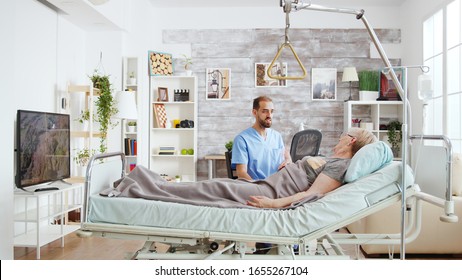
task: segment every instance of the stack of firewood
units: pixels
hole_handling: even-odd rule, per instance
[[[172,58],[171,54],[167,54],[151,52],[149,56],[150,62],[150,71],[151,75],[172,75],[173,73]]]

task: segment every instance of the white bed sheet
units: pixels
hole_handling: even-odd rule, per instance
[[[376,172],[344,186],[328,194],[321,199],[311,203],[307,203],[295,209],[287,210],[233,209],[216,208],[173,203],[131,198],[110,198],[97,195],[90,195],[88,222],[93,223],[105,223],[163,228],[195,230],[269,236],[286,237],[302,236],[319,229],[336,223],[340,220],[348,217],[368,207],[367,196],[374,192],[376,201],[378,195],[384,198],[399,191],[397,186],[401,181],[401,162],[393,162]],[[413,175],[409,167],[406,177],[408,181],[406,187],[413,183]],[[378,191],[385,187],[386,191]]]

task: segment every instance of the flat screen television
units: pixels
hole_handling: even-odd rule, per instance
[[[63,114],[22,110],[17,110],[16,161],[16,187],[21,188],[65,179],[70,177],[70,116],[67,114]]]

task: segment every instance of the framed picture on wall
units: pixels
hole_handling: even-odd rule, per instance
[[[149,71],[150,76],[169,76],[173,75],[173,63],[172,54],[153,51],[149,51],[148,53]]]
[[[312,86],[311,90],[312,94],[312,101],[335,101],[337,98],[337,68],[312,68]]]
[[[286,80],[278,80],[269,78],[267,71],[271,63],[255,63],[255,87],[286,87],[287,85]],[[287,63],[275,63],[271,70],[271,74],[275,76],[287,76]]]
[[[206,100],[231,100],[231,68],[206,68]]]

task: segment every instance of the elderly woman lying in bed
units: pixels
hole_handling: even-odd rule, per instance
[[[243,179],[236,179],[220,178],[198,182],[180,183],[167,182],[162,177],[142,166],[137,166],[130,174],[114,183],[114,188],[103,191],[100,195],[140,198],[197,205],[228,208],[293,208],[305,202],[312,201],[337,188],[343,184],[346,171],[354,154],[364,146],[377,141],[376,137],[368,131],[360,128],[352,128],[347,132],[342,134],[337,144],[333,149],[333,157],[307,157],[287,166],[276,173],[263,180],[248,181]]]

